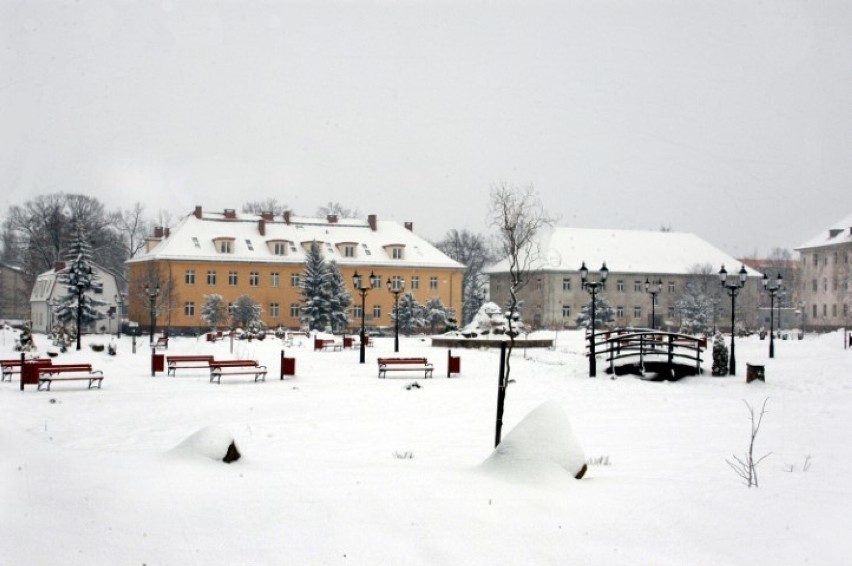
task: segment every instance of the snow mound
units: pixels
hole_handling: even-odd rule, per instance
[[[189,457],[200,456],[214,460],[229,463],[240,458],[233,436],[224,427],[214,426],[208,426],[194,433],[170,451],[171,455]]]
[[[548,401],[529,413],[515,428],[505,435],[501,442],[481,465],[481,469],[509,479],[520,481],[538,480],[550,477],[557,478],[581,478],[586,469],[585,454],[575,437],[569,419],[559,404],[553,401]]]

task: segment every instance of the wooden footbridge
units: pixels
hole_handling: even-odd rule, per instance
[[[606,372],[612,375],[633,374],[656,380],[675,380],[687,375],[697,375],[701,373],[702,352],[706,349],[707,343],[706,338],[683,334],[636,328],[622,328],[618,329],[597,331],[592,335],[587,332],[587,354],[589,358],[590,376],[595,377],[597,358],[602,358],[608,362]]]

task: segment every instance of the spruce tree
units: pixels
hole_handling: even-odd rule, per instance
[[[333,331],[340,331],[348,326],[349,322],[348,310],[352,302],[352,298],[345,281],[336,263],[333,261],[328,264],[328,284],[329,296],[330,318]]]
[[[94,292],[102,291],[103,287],[102,283],[98,281],[99,277],[94,269],[92,261],[92,251],[81,223],[75,221],[72,239],[66,254],[66,267],[57,274],[58,281],[66,287],[67,293],[57,298],[59,302],[56,311],[56,319],[65,325],[76,320],[77,334],[77,350],[81,349],[82,326],[103,318],[103,314],[97,309],[106,305],[104,301],[97,299],[93,296]]]
[[[447,309],[443,304],[439,297],[435,297],[428,301],[425,307],[425,319],[430,327],[430,334],[435,334],[436,325],[447,325],[448,314]]]
[[[253,323],[260,320],[262,309],[260,305],[256,303],[249,295],[241,295],[233,304],[231,310],[231,316],[234,326],[242,326],[245,330]]]
[[[391,313],[392,320],[396,321],[398,317],[400,331],[401,330],[405,335],[409,335],[416,330],[426,325],[425,310],[423,306],[418,303],[411,292],[406,292],[399,301],[397,311]]]
[[[615,314],[614,310],[602,296],[598,295],[595,298],[595,328],[598,329],[612,323],[615,318]],[[583,328],[590,328],[591,324],[591,305],[586,305],[581,308],[580,314],[576,318],[577,325]]]
[[[330,273],[321,254],[319,245],[315,240],[311,245],[308,255],[302,280],[302,296],[301,319],[304,325],[310,330],[326,331],[331,330],[333,305],[330,289]]]

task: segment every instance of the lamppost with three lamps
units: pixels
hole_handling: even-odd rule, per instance
[[[721,285],[728,293],[731,298],[731,344],[729,360],[729,375],[736,375],[735,342],[735,303],[736,297],[740,290],[744,287],[747,277],[747,272],[743,264],[739,270],[737,280],[733,282],[727,282],[727,272],[722,264],[719,276]]]
[[[591,294],[592,299],[591,304],[591,324],[590,345],[589,377],[596,377],[595,337],[596,295],[599,289],[605,288],[605,284],[609,273],[609,271],[604,262],[599,272],[600,280],[596,282],[588,281],[588,275],[589,271],[584,261],[580,269],[581,287]]]
[[[646,276],[646,280],[644,284],[644,290],[652,296],[652,307],[651,330],[655,330],[655,313],[656,297],[661,291],[662,286],[662,282],[659,278],[655,281],[650,281]]]
[[[121,338],[121,332],[122,318],[123,297],[120,292],[115,295],[115,301],[118,309],[117,314],[117,338]]]
[[[769,357],[774,359],[774,305],[776,295],[780,292],[783,287],[783,279],[781,273],[778,274],[775,285],[770,287],[768,276],[764,273],[762,281],[763,288],[770,294],[770,332],[769,353]],[[780,314],[779,316],[779,324],[780,322]]]
[[[150,335],[149,342],[153,347],[154,341],[154,335],[156,323],[156,300],[160,293],[160,286],[158,282],[155,290],[151,290],[147,284],[145,287],[145,293],[148,295],[150,303]]]
[[[395,331],[394,352],[399,353],[399,309],[398,311],[399,295],[404,291],[404,280],[400,277],[397,276],[392,279],[389,277],[386,282],[387,289],[394,295],[394,307]]]
[[[365,364],[365,348],[366,344],[365,323],[365,300],[368,293],[373,286],[375,276],[372,271],[370,275],[370,286],[364,286],[362,277],[357,271],[352,275],[354,289],[360,294],[361,300],[361,319],[360,342],[360,363]]]

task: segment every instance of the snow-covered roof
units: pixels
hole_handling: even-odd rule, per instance
[[[590,271],[597,272],[605,261],[609,270],[614,273],[666,274],[690,274],[696,264],[709,264],[717,271],[723,264],[730,274],[737,272],[743,263],[691,233],[675,232],[555,227],[542,232],[540,261],[534,263],[534,270],[546,272],[577,272],[584,261]],[[505,259],[486,269],[486,273],[504,273],[508,271],[509,262]],[[749,276],[761,276],[758,271],[745,267]]]
[[[843,244],[852,242],[852,214],[825,229],[816,236],[801,245],[794,248],[798,251],[805,249]]]
[[[318,241],[325,259],[335,261],[342,266],[394,266],[464,268],[461,264],[453,260],[411,230],[393,221],[349,219],[336,219],[332,222],[325,218],[291,217],[286,222],[280,215],[270,220],[254,214],[236,214],[231,219],[220,213],[204,213],[198,218],[194,213],[187,216],[148,252],[132,258],[128,263],[161,260],[251,262],[265,262],[301,264],[305,262],[311,242]],[[216,240],[231,240],[231,253],[221,253],[216,246]],[[287,242],[285,255],[275,255],[274,242]],[[353,257],[346,256],[344,243],[355,248]],[[394,259],[392,248],[403,248],[401,257]]]

